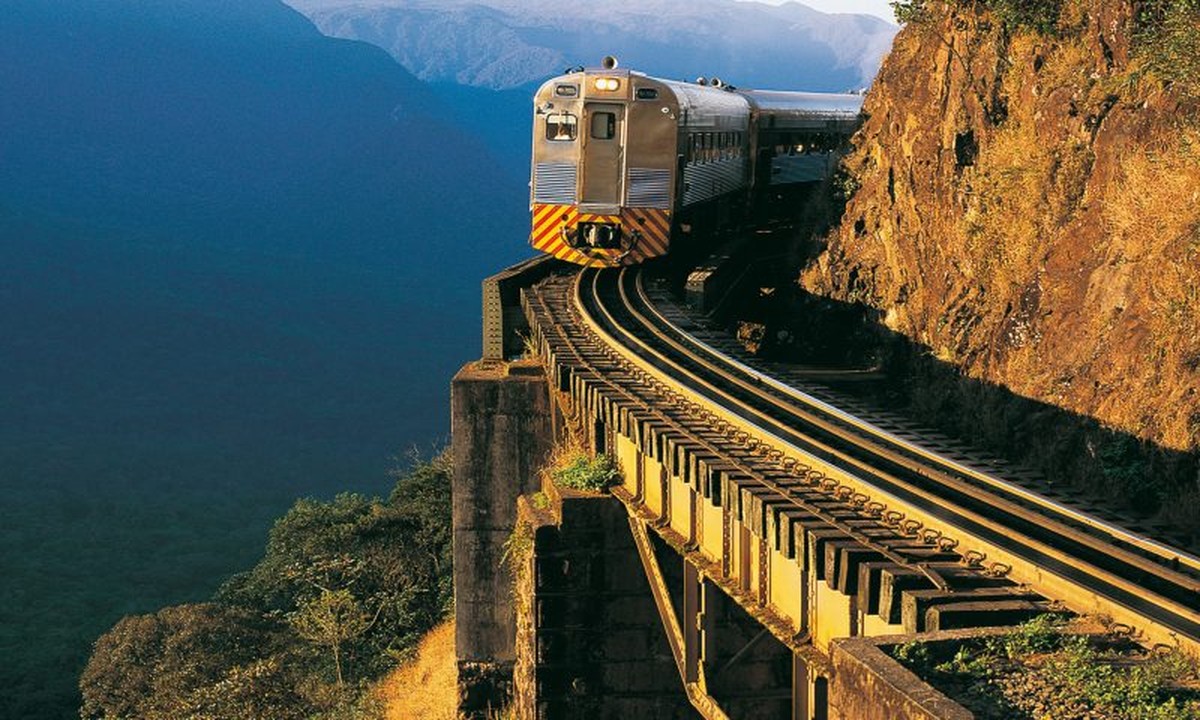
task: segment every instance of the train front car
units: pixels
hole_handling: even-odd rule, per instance
[[[532,230],[531,243],[535,249],[573,263],[590,266],[632,265],[666,254],[670,243],[676,172],[678,105],[665,83],[640,74],[617,69],[615,60],[607,59],[604,68],[578,71],[554,78],[543,85],[535,96],[531,193]]]
[[[602,68],[570,72],[546,82],[535,95],[531,192],[532,247],[557,258],[584,266],[631,266],[665,254],[696,223],[711,230],[737,222],[753,212],[762,219],[787,209],[791,195],[831,175],[861,119],[861,95],[737,90],[715,80],[689,83],[658,79],[616,68],[616,59],[606,58]]]

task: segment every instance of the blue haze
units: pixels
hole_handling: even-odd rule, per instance
[[[299,495],[386,491],[392,457],[415,445],[427,449],[448,436],[448,380],[464,359],[478,356],[479,278],[525,255],[525,180],[498,164],[467,121],[440,108],[436,95],[376,47],[323,37],[304,17],[274,0],[34,0],[6,4],[0,35],[0,488],[0,718],[47,720],[77,716],[76,682],[92,640],[121,616],[207,597],[224,575],[249,566],[259,557],[269,523]]]

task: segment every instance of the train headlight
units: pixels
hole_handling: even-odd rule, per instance
[[[615,78],[598,77],[594,81],[594,88],[599,91],[615,91],[619,89],[620,85],[620,81]]]

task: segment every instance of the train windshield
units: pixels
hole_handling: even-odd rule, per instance
[[[577,133],[577,117],[570,113],[563,112],[546,115],[546,139],[550,141],[568,142],[575,140]]]

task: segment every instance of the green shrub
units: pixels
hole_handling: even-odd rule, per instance
[[[1004,644],[1006,653],[1011,659],[1031,654],[1051,652],[1063,645],[1063,630],[1065,619],[1058,615],[1047,613],[1038,616],[1016,627],[1006,639]]]
[[[553,472],[552,477],[555,482],[564,487],[584,491],[599,492],[616,482],[619,476],[619,472],[614,461],[609,455],[601,454],[591,458],[580,452],[563,466]]]
[[[918,23],[925,19],[926,13],[925,0],[897,0],[889,3],[895,15],[897,22],[903,24]]]
[[[985,5],[995,13],[1005,27],[1011,30],[1018,29],[1027,29],[1046,35],[1055,34],[1062,7],[1062,0],[990,0]]]
[[[1081,710],[1092,713],[1087,717],[1103,717],[1115,720],[1200,720],[1200,694],[1194,689],[1200,676],[1196,659],[1177,649],[1147,657],[1109,642],[1069,632],[1065,617],[1052,613],[1039,616],[998,637],[962,641],[948,657],[949,648],[938,648],[916,641],[893,646],[891,654],[911,670],[965,704],[983,718],[1034,717],[1078,717]]]
[[[1135,36],[1135,54],[1149,70],[1164,81],[1174,84],[1186,94],[1200,95],[1200,0],[1148,0],[1139,7],[1137,32]]]
[[[1062,8],[1062,0],[985,0],[979,3],[959,0],[957,6],[967,8],[980,6],[992,11],[1008,31],[1025,29],[1044,34],[1054,34]],[[889,3],[899,23],[920,23],[930,16],[926,0],[897,0]]]
[[[920,674],[928,669],[932,662],[932,657],[927,643],[917,640],[913,640],[895,646],[892,650],[892,654],[895,658],[918,674]]]

